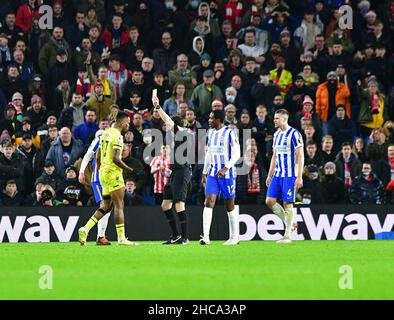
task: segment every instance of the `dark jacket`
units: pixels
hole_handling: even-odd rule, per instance
[[[70,128],[70,131],[73,127],[74,116],[74,112],[75,108],[70,105],[70,106],[62,110],[62,111],[59,117],[58,124],[58,128],[60,129],[64,127],[66,127]],[[84,103],[82,107],[84,116],[85,116],[86,113],[88,108],[87,107]]]
[[[65,176],[65,170],[66,168],[63,156],[63,151],[62,144],[59,137],[56,142],[52,145],[47,154],[46,161],[50,160],[54,163],[56,170],[57,175],[64,178]],[[75,161],[82,157],[83,157],[83,153],[84,149],[81,141],[76,139],[72,138],[72,150],[70,156],[69,164],[71,165],[75,163]]]
[[[306,95],[310,96],[314,101],[315,99],[315,95],[313,91],[308,87],[305,85],[300,88],[294,86],[287,92],[284,103],[285,108],[289,111],[290,114],[293,114],[297,112],[302,110],[302,104],[304,99]]]
[[[18,152],[25,160],[28,165],[27,168],[28,169],[24,177],[25,179],[26,192],[30,192],[33,191],[34,181],[40,176],[44,162],[43,159],[41,152],[34,147],[34,145],[32,145],[32,149],[29,155],[20,145],[18,148]]]
[[[47,79],[48,88],[49,90],[53,90],[59,85],[62,80],[68,80],[70,84],[71,87],[74,82],[75,82],[73,69],[71,63],[67,62],[65,63],[61,63],[56,61],[56,63],[50,68],[48,72]]]
[[[31,129],[35,131],[44,123],[46,113],[44,109],[41,109],[37,114],[37,112],[32,109],[34,108],[29,107],[25,114],[25,116],[29,117],[31,121]]]
[[[8,195],[4,192],[3,191],[0,195],[0,206],[12,206],[12,207],[16,206],[20,206],[24,204],[24,199],[23,195],[18,192],[17,193],[13,198]]]
[[[354,154],[351,154],[350,159],[350,168],[351,178],[352,180],[361,173],[361,163],[356,157]],[[336,173],[338,177],[345,181],[344,175],[345,171],[345,166],[344,161],[342,153],[338,154],[337,159],[335,162],[336,168]]]
[[[372,174],[371,180],[367,180],[361,175],[356,177],[352,183],[350,187],[350,200],[352,204],[385,204],[385,191],[384,187],[382,183],[375,174]]]
[[[334,174],[335,175],[327,175],[322,178],[322,181],[320,185],[325,204],[338,204],[345,203],[347,195],[346,192],[343,180],[339,178]]]
[[[142,205],[144,200],[143,197],[136,192],[133,193],[125,192],[124,201],[125,206],[131,206]]]
[[[48,175],[44,170],[43,172],[39,178],[37,180],[41,181],[42,183],[50,185],[55,191],[58,194],[59,191],[63,191],[61,189],[63,185],[64,181],[63,179],[56,174],[56,171],[54,171],[52,175]]]
[[[61,188],[61,193],[60,191],[59,197],[61,200],[65,200],[68,201],[68,206],[76,206],[79,201],[85,204],[86,199],[86,195],[85,188],[81,183],[79,183],[77,179],[66,179]]]
[[[125,181],[129,179],[135,180],[136,184],[136,189],[141,191],[143,187],[144,187],[147,176],[146,172],[142,163],[137,159],[129,156],[129,157],[122,159],[124,162],[126,164],[134,170],[132,172],[125,170],[123,172],[123,176]]]
[[[164,47],[160,47],[153,50],[153,57],[154,63],[156,67],[156,70],[159,70],[166,73],[167,74],[170,69],[171,71],[176,63],[176,60],[179,53],[178,49],[174,48],[176,47],[171,46],[169,49],[165,49]]]
[[[22,126],[20,122],[16,120],[16,116],[13,120],[9,120],[5,119],[0,120],[0,134],[5,130],[7,130],[10,135],[11,136],[15,134],[17,132],[22,130]]]
[[[6,181],[12,179],[16,181],[17,187],[19,192],[23,194],[25,189],[25,174],[27,171],[27,165],[23,157],[16,152],[15,151],[12,155],[11,159],[5,158],[4,154],[0,153],[0,189],[4,189]]]
[[[15,92],[20,92],[23,96],[24,101],[23,101],[26,106],[30,101],[27,101],[28,93],[27,86],[26,84],[20,77],[13,81],[10,80],[7,75],[6,75],[4,79],[0,81],[0,87],[2,90],[7,101],[12,101],[12,97]]]
[[[340,147],[343,142],[352,142],[356,133],[355,128],[353,121],[346,116],[344,120],[340,120],[334,113],[334,116],[329,120],[328,125],[328,133],[333,137],[334,141],[334,150],[339,151]]]
[[[274,97],[281,94],[280,93],[280,92],[276,86],[271,83],[267,86],[262,85],[264,84],[258,83],[257,83],[252,86],[251,91],[251,96],[255,106],[261,104],[265,105],[268,109],[269,110],[271,110],[273,106]]]

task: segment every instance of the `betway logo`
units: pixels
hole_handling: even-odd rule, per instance
[[[325,214],[315,215],[314,219],[310,208],[299,208],[301,214],[296,215],[297,223],[302,223],[309,234],[308,239],[315,240],[320,240],[324,238],[323,233],[327,240],[335,240],[339,239],[352,240],[368,240],[368,227],[372,229],[373,233],[388,232],[392,231],[394,223],[394,214],[387,214],[382,226],[380,222],[377,214],[360,214],[356,213],[346,214]],[[274,214],[264,214],[257,222],[253,216],[246,214],[239,214],[239,222],[246,225],[246,231],[239,236],[241,240],[253,240],[257,234],[260,239],[267,240],[278,240],[283,236],[284,228],[284,224],[280,218]],[[306,235],[297,233],[298,229],[292,233],[292,239],[297,240],[305,240]],[[295,213],[298,211],[295,207]]]
[[[72,236],[79,219],[79,216],[69,216],[64,228],[59,216],[51,216],[47,217],[36,215],[27,218],[26,216],[17,216],[13,225],[12,224],[9,216],[2,216],[0,222],[0,242],[3,242],[6,234],[9,242],[19,242],[21,236],[23,233],[25,241],[30,242],[51,242],[51,226],[59,242],[69,242]],[[56,239],[52,239],[54,242]]]

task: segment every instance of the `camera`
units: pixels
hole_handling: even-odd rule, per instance
[[[52,199],[52,194],[50,190],[43,190],[41,194],[41,198],[40,202],[43,204],[47,201]]]

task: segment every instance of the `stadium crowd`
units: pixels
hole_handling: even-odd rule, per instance
[[[164,136],[166,129],[151,101],[152,90],[156,89],[164,110],[170,115],[180,114],[191,132],[207,128],[210,110],[223,109],[226,115],[225,124],[237,131],[242,149],[242,162],[237,165],[247,167],[247,173],[237,177],[237,202],[263,204],[266,191],[265,181],[272,151],[273,115],[277,109],[284,108],[290,112],[290,124],[302,132],[305,148],[304,187],[298,192],[297,201],[305,205],[323,203],[394,203],[394,58],[393,54],[394,0],[286,0],[49,0],[0,0],[0,206],[36,205],[41,206],[74,206],[95,205],[89,182],[90,173],[86,171],[87,185],[78,183],[80,161],[97,131],[109,127],[108,117],[113,107],[126,111],[131,119],[130,131],[124,135],[125,147],[123,155],[124,162],[135,170],[131,173],[125,172],[126,192],[125,205],[155,204],[161,202],[164,186],[171,174],[169,163],[171,148],[162,145],[159,153],[148,159],[143,154],[144,149],[154,142],[152,129],[161,130]],[[188,204],[201,204],[203,200],[201,180],[203,164],[193,164],[193,175],[188,198]],[[53,25],[42,29],[39,9],[43,4],[53,7]],[[344,4],[350,5],[353,10],[351,17],[352,29],[343,29]]]

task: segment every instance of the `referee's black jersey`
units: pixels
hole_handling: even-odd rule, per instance
[[[175,135],[171,134],[166,136],[167,141],[165,142],[171,146],[170,163],[170,168],[173,172],[174,170],[187,169],[191,169],[195,156],[194,135],[185,128],[179,127]]]

